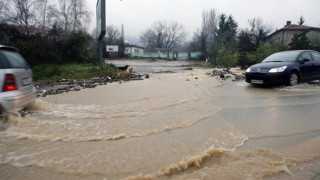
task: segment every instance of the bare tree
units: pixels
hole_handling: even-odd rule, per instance
[[[71,23],[70,10],[69,5],[70,7],[70,1],[66,0],[59,0],[58,2],[58,6],[52,9],[51,8],[52,13],[55,18],[56,23],[57,21],[58,26],[62,27],[64,31],[70,30]]]
[[[196,32],[195,31],[191,40],[188,44],[187,47],[189,52],[190,51],[199,51],[201,50],[200,39],[199,40],[200,36],[200,31],[198,28]]]
[[[86,6],[85,0],[58,0],[58,5],[50,10],[55,18],[55,20],[58,24],[61,27],[66,31],[70,30],[81,29],[83,28],[84,20],[86,23],[90,21],[90,13],[87,9],[87,4]]]
[[[217,13],[215,9],[210,9],[210,10],[202,12],[202,21],[201,28],[197,30],[194,34],[193,38],[189,45],[189,49],[191,50],[195,50],[203,52],[202,53],[203,57],[207,57],[208,51],[207,53],[208,47],[212,44],[213,44],[216,32],[218,22]]]
[[[114,25],[110,25],[106,27],[106,35],[105,39],[107,44],[110,45],[118,44],[116,43],[119,41],[120,37],[120,33],[119,29],[115,26]]]
[[[213,43],[215,35],[217,24],[218,22],[217,13],[215,9],[210,9],[210,10],[202,12],[202,19],[201,34],[206,37],[206,41],[208,41],[208,43]]]
[[[0,23],[2,23],[6,22],[6,18],[5,14],[7,13],[5,13],[7,10],[5,4],[5,0],[0,0]]]
[[[90,22],[90,14],[88,10],[87,9],[86,1],[84,0],[72,0],[72,6],[73,24],[73,30],[82,26],[83,21],[86,21],[86,24],[89,20]]]
[[[30,26],[40,26],[44,27],[50,25],[48,19],[49,11],[55,1],[41,0],[14,0],[10,1],[4,0],[0,0],[0,21],[3,22],[11,23],[16,24],[23,25],[27,27]]]
[[[47,23],[47,19],[48,5],[48,0],[38,0],[38,7],[40,10],[41,11],[40,16],[42,17],[42,21],[41,25],[43,30],[45,29]]]
[[[273,29],[272,24],[265,24],[262,19],[263,18],[253,18],[248,20],[251,28],[251,32],[254,36],[255,45],[258,46],[261,41],[264,41],[267,36],[267,35],[271,33]]]
[[[26,26],[33,25],[34,25],[37,23],[35,10],[36,8],[36,3],[38,3],[34,0],[14,0],[15,6],[16,11],[17,15],[15,19],[19,24],[22,24]]]
[[[164,48],[171,49],[175,47],[177,45],[183,42],[187,34],[186,33],[183,25],[176,22],[170,22],[163,20],[161,21],[157,21],[153,24],[151,28],[149,28],[144,32],[140,35],[140,40],[146,47],[151,49],[156,48]]]
[[[157,48],[164,48],[165,29],[165,25],[166,26],[164,21],[158,21],[154,23],[152,27],[147,29],[140,37],[141,42],[148,48],[150,49]]]
[[[37,20],[37,5],[38,1],[36,0],[17,0],[7,1],[1,0],[0,5],[1,10],[1,14],[0,15],[2,20],[0,21],[7,22],[22,25],[24,26],[27,33],[28,35],[30,32],[29,30],[31,25],[32,26],[37,25],[38,21]]]

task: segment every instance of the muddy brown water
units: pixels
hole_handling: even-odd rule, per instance
[[[320,84],[303,84],[293,87],[260,88],[249,85],[242,81],[223,81],[206,75],[211,69],[196,69],[192,71],[169,74],[151,74],[150,79],[109,84],[105,86],[38,99],[30,108],[31,113],[25,117],[10,116],[6,131],[0,131],[0,179],[311,179],[320,169]]]

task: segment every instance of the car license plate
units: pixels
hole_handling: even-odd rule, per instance
[[[32,78],[24,78],[23,80],[22,78],[22,83],[24,86],[28,85],[32,83]]]
[[[256,84],[263,84],[263,80],[256,80],[252,79],[251,82],[251,83]]]

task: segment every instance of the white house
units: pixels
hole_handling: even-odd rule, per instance
[[[312,45],[318,45],[318,44],[320,40],[320,28],[316,27],[312,27],[308,26],[291,24],[291,21],[287,21],[287,24],[282,28],[269,35],[267,38],[267,41],[271,43],[281,43],[287,45],[289,44],[294,36],[294,34],[298,34],[299,35],[303,33],[305,33],[307,38],[314,44]]]
[[[126,45],[125,48],[125,54],[129,56],[130,57],[143,57],[144,55],[144,48],[139,46],[133,45]]]

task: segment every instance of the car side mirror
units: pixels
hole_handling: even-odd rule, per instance
[[[304,60],[299,60],[300,64],[303,64],[310,61],[310,59],[306,58],[302,59]]]
[[[302,62],[305,63],[305,62],[309,62],[311,60],[307,58],[304,58]]]

